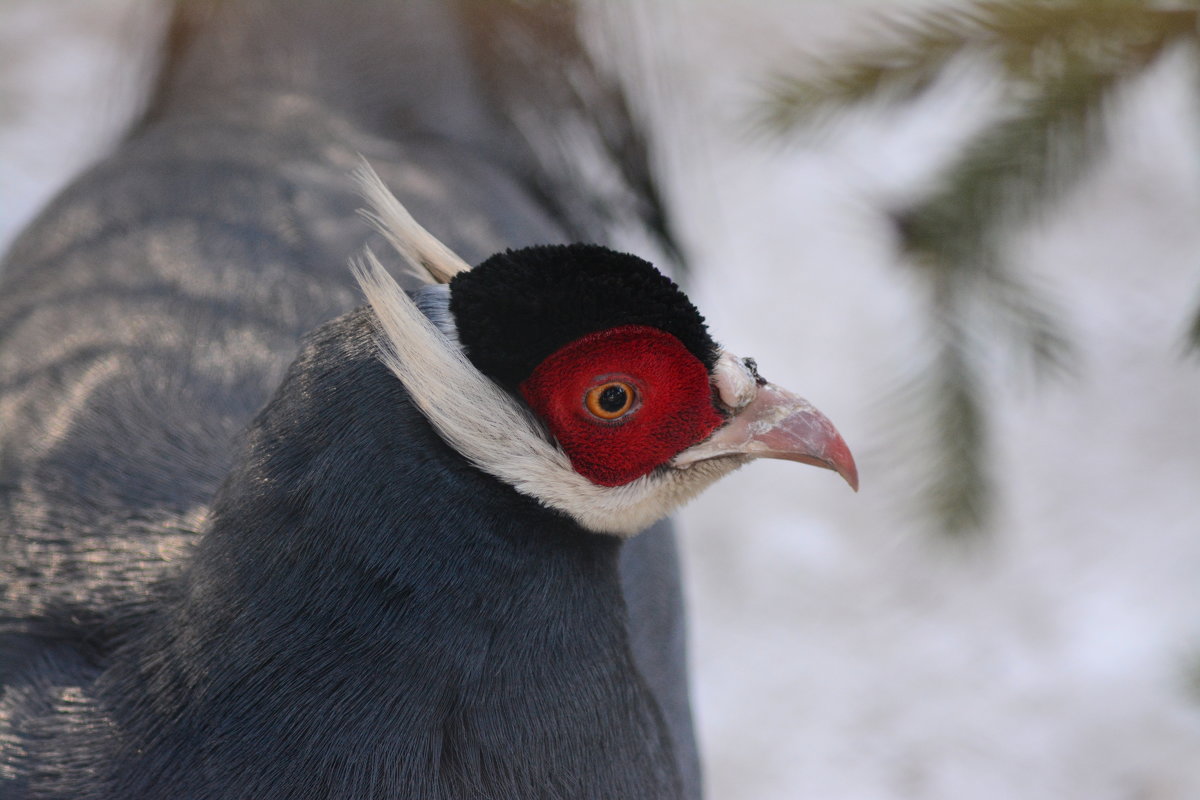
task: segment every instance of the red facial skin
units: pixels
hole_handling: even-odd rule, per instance
[[[705,439],[726,421],[713,405],[710,378],[703,364],[672,335],[648,326],[628,325],[590,334],[568,344],[547,357],[519,387],[527,403],[546,422],[577,472],[600,486],[619,486],[647,474],[687,448]],[[637,394],[629,411],[614,421],[603,420],[587,409],[586,398],[589,389],[615,380],[632,386]]]

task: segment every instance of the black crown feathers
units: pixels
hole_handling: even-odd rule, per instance
[[[678,286],[643,259],[597,245],[575,244],[538,246],[495,254],[469,271],[458,273],[450,283],[450,308],[454,316],[460,342],[475,367],[512,392],[548,356],[562,346],[592,332],[625,325],[647,325],[672,334],[711,371],[719,355],[719,348],[708,333],[703,317]]]

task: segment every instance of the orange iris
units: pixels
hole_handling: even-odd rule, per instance
[[[620,381],[610,381],[591,388],[587,393],[585,399],[585,405],[589,412],[600,419],[608,421],[616,420],[628,413],[633,406],[635,398],[635,389],[627,383]]]

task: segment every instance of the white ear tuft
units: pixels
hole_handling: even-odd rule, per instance
[[[354,171],[353,176],[370,208],[360,211],[396,250],[410,267],[414,276],[426,283],[448,283],[457,273],[471,269],[466,262],[421,226],[385,185],[364,157],[360,166]]]
[[[642,530],[736,466],[729,459],[700,462],[686,470],[664,469],[615,488],[596,485],[574,471],[565,453],[546,437],[540,425],[524,405],[477,370],[457,346],[429,320],[369,250],[350,265],[380,324],[380,359],[403,384],[413,401],[443,439],[475,466],[546,506],[565,513],[591,531],[627,536]],[[373,211],[365,213],[423,280],[444,283],[469,266],[416,223],[365,162],[355,175]]]

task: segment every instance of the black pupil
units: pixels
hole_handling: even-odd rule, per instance
[[[605,388],[601,393],[599,399],[599,405],[602,410],[608,413],[616,413],[624,409],[627,403],[627,392],[625,388],[615,385]]]

